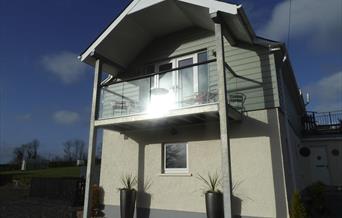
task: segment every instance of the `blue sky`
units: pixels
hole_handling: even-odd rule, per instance
[[[0,163],[7,161],[11,158],[13,147],[27,142],[35,138],[41,141],[40,151],[45,155],[52,154],[62,154],[62,143],[69,139],[79,138],[87,141],[89,124],[88,123],[90,109],[92,78],[93,70],[84,64],[79,63],[76,58],[130,1],[124,1],[104,0],[100,1],[80,0],[61,0],[57,1],[35,0],[26,1],[12,0],[0,0]],[[331,110],[342,109],[342,0],[330,0],[328,5],[326,1],[314,0],[292,0],[292,10],[289,54],[298,82],[304,91],[310,91],[312,98],[308,109],[315,110]],[[242,3],[257,34],[268,38],[287,42],[287,33],[289,1],[236,1],[229,2]]]

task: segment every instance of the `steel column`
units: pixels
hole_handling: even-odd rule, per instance
[[[227,91],[227,86],[225,72],[224,42],[223,32],[223,28],[218,13],[213,13],[215,14],[211,14],[212,18],[215,23],[216,56],[217,62],[218,83],[219,99],[220,130],[222,163],[222,180],[224,199],[224,218],[232,218],[232,194],[231,175],[230,152],[230,143],[228,131],[229,129],[228,108]]]
[[[89,141],[88,154],[87,165],[86,180],[85,193],[84,204],[83,217],[85,218],[89,218],[91,215],[91,205],[92,193],[91,188],[93,181],[93,180],[92,176],[95,162],[96,146],[96,134],[97,130],[94,124],[95,124],[96,115],[98,110],[98,101],[99,101],[98,97],[99,93],[98,88],[100,84],[100,80],[102,69],[102,63],[99,58],[98,60],[97,58],[95,65],[95,69],[93,85],[92,103],[90,120]]]

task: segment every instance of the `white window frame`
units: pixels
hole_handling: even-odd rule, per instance
[[[185,60],[191,58],[192,58],[193,62],[193,64],[197,64],[198,62],[198,54],[202,52],[197,52],[192,54],[183,56],[166,61],[160,62],[156,64],[155,65],[155,72],[158,72],[157,73],[154,77],[154,84],[152,84],[151,88],[158,88],[159,86],[159,67],[162,65],[170,63],[172,64],[172,68],[178,68],[179,66],[179,61]],[[177,102],[180,97],[179,95],[180,81],[180,74],[179,70],[177,70],[172,72],[172,88],[175,92],[176,96],[175,95]],[[196,65],[197,66],[193,66],[193,92],[194,94],[198,93],[199,85],[198,70],[198,66]]]
[[[197,62],[198,64],[198,58],[199,54],[206,53],[207,55],[207,60],[205,61],[208,61],[208,53],[205,49],[205,51],[197,52],[196,54]],[[199,90],[199,75],[198,66],[200,65],[195,66],[197,67],[197,87],[198,85],[197,90],[198,92]],[[209,73],[210,75],[209,70],[209,65],[208,65],[207,80],[208,86],[208,90],[207,90],[209,93]]]
[[[192,64],[197,64],[198,62],[198,53],[195,53],[190,55],[184,56],[182,56],[176,59],[175,60],[176,64],[176,68],[180,67],[179,66],[179,61],[181,61],[192,58],[193,62]],[[198,65],[194,66],[193,67],[193,91],[194,93],[198,93]],[[181,88],[179,87],[180,83],[180,74],[179,69],[176,74],[176,80],[177,88]]]
[[[188,147],[188,143],[184,142],[176,142],[172,143],[163,143],[163,173],[166,174],[182,174],[189,173],[189,162]],[[185,144],[186,148],[186,168],[166,168],[166,146],[168,145],[172,145],[174,144]]]
[[[155,72],[157,72],[156,76],[155,74],[154,77],[154,82],[153,87],[150,88],[159,88],[159,75],[160,73],[159,68],[162,64],[163,65],[171,63],[172,65],[172,69],[175,68],[176,64],[175,59],[172,59],[172,60],[160,62],[155,65]],[[176,85],[177,84],[176,79],[175,71],[170,72],[168,73],[172,73],[172,84],[173,90]]]

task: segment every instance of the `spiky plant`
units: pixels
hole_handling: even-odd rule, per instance
[[[294,192],[293,196],[292,197],[291,205],[290,210],[290,217],[293,218],[306,218],[308,217],[307,213],[300,196],[299,192]]]
[[[203,182],[205,184],[206,188],[204,190],[205,193],[212,192],[221,193],[221,190],[219,188],[221,185],[221,180],[220,176],[216,173],[212,175],[209,173],[208,172],[208,177],[207,179],[202,176],[199,173],[197,177],[197,178]]]
[[[131,190],[135,190],[134,187],[135,186],[136,186],[138,181],[136,177],[131,174],[129,174],[122,176],[121,181],[121,182],[123,186],[124,187],[120,189]]]

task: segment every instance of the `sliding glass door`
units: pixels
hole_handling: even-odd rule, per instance
[[[197,61],[197,57],[196,55],[192,55],[190,56],[184,57],[177,59],[177,67],[179,68],[186,67],[178,70],[178,76],[177,74],[178,80],[177,79],[178,88],[178,103],[179,101],[181,107],[193,105],[196,99],[196,96],[198,92],[198,67],[196,66],[190,66],[198,62]]]
[[[158,74],[153,77],[151,93],[152,97],[158,95],[168,99],[168,106],[172,105],[170,109],[191,106],[197,104],[206,103],[205,98],[206,100],[208,89],[208,70],[207,66],[197,65],[198,62],[205,62],[207,58],[206,52],[203,52],[181,57],[179,57],[169,61],[160,63],[155,66]]]

